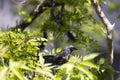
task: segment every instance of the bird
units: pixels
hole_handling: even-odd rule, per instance
[[[70,45],[66,47],[60,52],[56,55],[44,55],[43,57],[45,61],[45,63],[51,63],[53,65],[61,65],[67,62],[68,62],[69,58],[70,58],[70,54],[75,50],[77,50],[77,48],[76,48],[72,45]]]

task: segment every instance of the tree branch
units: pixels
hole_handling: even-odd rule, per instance
[[[20,28],[22,31],[32,23],[37,17],[45,11],[46,11],[48,7],[52,7],[52,0],[44,0],[43,2],[38,4],[29,15],[29,16],[31,19],[31,21],[29,22],[25,21],[24,19],[17,25],[13,28],[11,29],[14,30],[18,28]],[[62,4],[63,3],[59,3],[55,2],[55,6],[58,6]]]
[[[91,0],[92,5],[94,8],[97,14],[101,20],[102,22],[105,26],[107,31],[107,35],[105,36],[107,36],[107,40],[108,52],[108,64],[111,65],[113,64],[113,42],[112,44],[113,40],[113,36],[114,24],[112,25],[105,15],[104,13],[101,9],[100,5],[98,4],[96,0]]]

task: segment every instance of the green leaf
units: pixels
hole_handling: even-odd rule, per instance
[[[0,72],[0,80],[6,80],[6,76],[8,69],[8,67],[3,67],[3,68]]]
[[[87,69],[86,68],[84,65],[78,65],[77,68],[84,73],[92,80],[97,80],[97,77],[93,74]]]
[[[28,23],[32,21],[32,17],[28,17],[27,20]]]
[[[83,60],[92,60],[98,56],[100,55],[97,53],[90,53],[92,54],[85,55],[83,58]]]
[[[39,55],[39,60],[41,65],[44,65],[44,60],[42,56],[43,55]]]
[[[14,74],[15,75],[21,80],[27,80],[24,75],[20,70],[24,64],[24,62],[22,61],[16,61],[10,60],[9,64],[10,66],[10,72],[11,70]]]
[[[25,70],[31,71],[35,71],[33,69],[28,67],[29,66],[24,65],[23,64],[21,68]]]
[[[45,38],[40,38],[42,42],[43,41],[49,41]]]
[[[84,77],[84,75],[80,75],[81,79],[82,80],[84,80],[85,75]]]
[[[56,51],[56,53],[59,53],[62,49],[61,48],[57,48]]]
[[[54,80],[55,78],[53,74],[51,72],[40,69],[38,69],[34,71],[36,72],[45,76],[45,77],[49,77],[53,79]]]
[[[70,73],[68,73],[66,80],[70,80]]]
[[[20,15],[24,15],[24,16],[28,14],[24,11],[19,12]]]
[[[60,69],[64,69],[65,68],[66,69],[66,73],[68,73],[72,71],[74,67],[75,66],[71,63],[65,63],[67,64],[63,64],[60,68]]]
[[[93,63],[89,61],[84,61],[80,63],[80,64],[93,68],[97,68],[97,66]]]
[[[6,46],[0,45],[0,57],[10,58],[10,56],[7,52],[8,48],[8,46]]]
[[[13,68],[12,71],[20,80],[28,80],[26,79],[25,79],[24,75],[17,69]]]

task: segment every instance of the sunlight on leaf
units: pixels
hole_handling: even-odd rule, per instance
[[[0,72],[0,80],[6,80],[6,76],[8,69],[8,67],[3,67],[3,68]]]
[[[70,73],[68,73],[66,80],[70,80]]]
[[[83,60],[92,60],[98,56],[100,55],[97,53],[90,53],[92,54],[88,54],[84,56]]]
[[[32,18],[30,17],[28,17],[27,22],[31,22],[32,20]]]
[[[82,61],[82,57],[75,55],[77,56],[71,56],[69,62],[76,63],[78,63]]]
[[[0,57],[10,58],[10,56],[7,52],[8,49],[7,45],[6,47],[2,45],[0,45]]]
[[[93,80],[97,80],[97,77],[90,72],[90,71],[86,69],[84,65],[78,65],[77,68],[84,73],[91,79]]]
[[[45,61],[44,60],[42,56],[43,55],[39,55],[39,61],[41,65],[43,65]]]
[[[40,37],[41,41],[47,41],[49,40],[45,38],[41,38]]]
[[[27,67],[29,66],[22,65],[22,67],[21,68],[25,70],[32,71],[34,71],[34,69]]]
[[[93,63],[89,61],[82,61],[80,64],[93,68],[97,68],[97,66]]]
[[[37,73],[42,74],[43,77],[49,77],[53,79],[54,80],[55,78],[53,74],[51,72],[40,69],[36,69],[35,72],[39,72]]]
[[[67,73],[71,72],[74,67],[75,66],[71,63],[65,63],[67,64],[62,64],[64,65],[60,66],[60,69],[64,69],[65,68],[66,69],[66,73]]]
[[[27,80],[24,75],[20,70],[20,67],[21,69],[23,64],[24,66],[24,62],[22,61],[16,61],[10,60],[9,65],[10,63],[10,70],[21,80]]]
[[[28,80],[26,79],[25,79],[23,74],[17,69],[13,68],[11,71],[21,80]]]
[[[56,51],[56,53],[59,53],[62,49],[61,48],[57,48]]]

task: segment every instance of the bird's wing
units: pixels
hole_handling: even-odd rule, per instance
[[[55,65],[61,65],[69,61],[65,58],[60,56],[57,56],[54,62]]]
[[[42,57],[45,59],[45,63],[52,63],[52,65],[61,65],[67,62],[68,60],[62,56],[50,55],[46,55]]]
[[[45,59],[45,63],[53,63],[55,59],[55,55],[44,55],[43,58]]]

